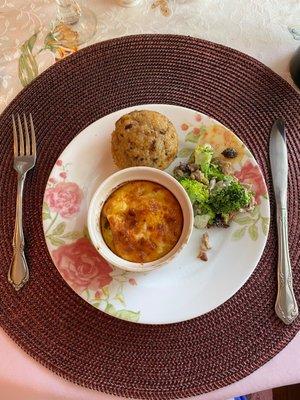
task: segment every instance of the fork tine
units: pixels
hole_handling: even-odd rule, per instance
[[[36,144],[35,131],[33,123],[32,115],[30,112],[29,116],[30,118],[31,134],[32,151],[32,155],[36,157]]]
[[[21,115],[17,114],[19,135],[20,143],[20,153],[19,151],[20,156],[24,156],[24,145],[23,130],[21,122],[20,116]]]
[[[14,156],[17,157],[18,155],[18,138],[16,124],[15,120],[14,115],[12,115],[13,127],[13,134],[14,150]]]
[[[25,133],[25,154],[27,155],[31,155],[30,144],[30,140],[29,135],[27,122],[26,117],[24,112],[23,114],[24,123]]]

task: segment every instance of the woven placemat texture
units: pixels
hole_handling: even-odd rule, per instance
[[[291,326],[285,326],[275,315],[277,243],[275,226],[272,220],[268,242],[260,262],[252,276],[236,295],[220,307],[204,316],[179,324],[160,326],[139,325],[115,319],[93,308],[72,291],[64,282],[50,259],[43,236],[41,208],[44,190],[51,168],[67,144],[85,127],[105,115],[125,107],[148,103],[175,104],[192,108],[215,118],[234,131],[252,151],[264,172],[270,195],[271,209],[274,218],[274,205],[268,156],[268,138],[273,121],[280,116],[286,120],[290,164],[289,183],[289,219],[290,253],[293,266],[296,297],[300,300],[300,273],[299,269],[300,247],[299,211],[300,97],[286,82],[261,63],[237,51],[202,40],[182,36],[164,35],[142,35],[115,39],[88,47],[51,67],[20,93],[0,117],[1,156],[0,163],[0,200],[1,204],[0,235],[1,268],[0,273],[0,322],[5,331],[29,354],[52,371],[78,384],[101,391],[129,397],[153,399],[165,399],[187,397],[220,388],[248,375],[273,357],[292,339],[300,328],[300,318]],[[26,252],[31,274],[29,284],[18,293],[8,284],[6,277],[12,255],[11,244],[14,224],[16,177],[12,169],[12,142],[11,113],[32,111],[37,134],[38,160],[35,169],[28,174],[25,186],[24,223],[27,242]]]

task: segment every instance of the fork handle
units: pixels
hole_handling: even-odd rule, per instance
[[[289,255],[288,240],[288,235],[287,212],[286,208],[277,207],[278,247],[278,290],[275,308],[276,313],[283,322],[288,325],[292,323],[298,317],[298,308],[293,289],[293,285],[292,272]]]
[[[13,257],[8,273],[8,280],[13,286],[17,290],[21,289],[28,280],[29,278],[29,272],[27,263],[25,258],[24,249],[25,242],[24,239],[22,219],[22,213],[23,191],[24,182],[26,174],[21,174],[23,175],[18,175],[17,198],[16,203],[16,211],[15,226],[13,240]]]

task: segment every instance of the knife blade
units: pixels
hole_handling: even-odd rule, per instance
[[[288,159],[286,141],[285,128],[284,121],[280,118],[275,121],[275,122],[272,128],[270,139],[270,158],[272,177],[274,192],[276,200],[276,205],[283,208],[287,208],[287,195],[288,173]]]
[[[277,270],[278,280],[278,288],[275,306],[275,311],[279,318],[286,324],[290,324],[298,317],[298,308],[293,289],[292,271],[289,254],[288,239],[287,197],[288,181],[288,152],[286,143],[285,124],[283,119],[279,118],[274,123],[271,131],[269,147],[270,158],[272,177],[274,191],[276,203],[276,215],[278,238],[278,266]]]

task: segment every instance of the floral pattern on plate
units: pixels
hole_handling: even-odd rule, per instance
[[[134,322],[138,321],[140,313],[136,311],[127,310],[123,293],[124,284],[137,285],[136,280],[127,273],[116,270],[100,256],[90,241],[88,235],[87,229],[84,224],[81,230],[68,230],[68,223],[78,215],[84,196],[84,192],[76,182],[68,182],[67,177],[68,165],[64,165],[59,158],[48,182],[44,197],[43,216],[46,240],[50,250],[53,261],[64,279],[76,292],[91,303],[94,307],[99,308],[114,316]]]

